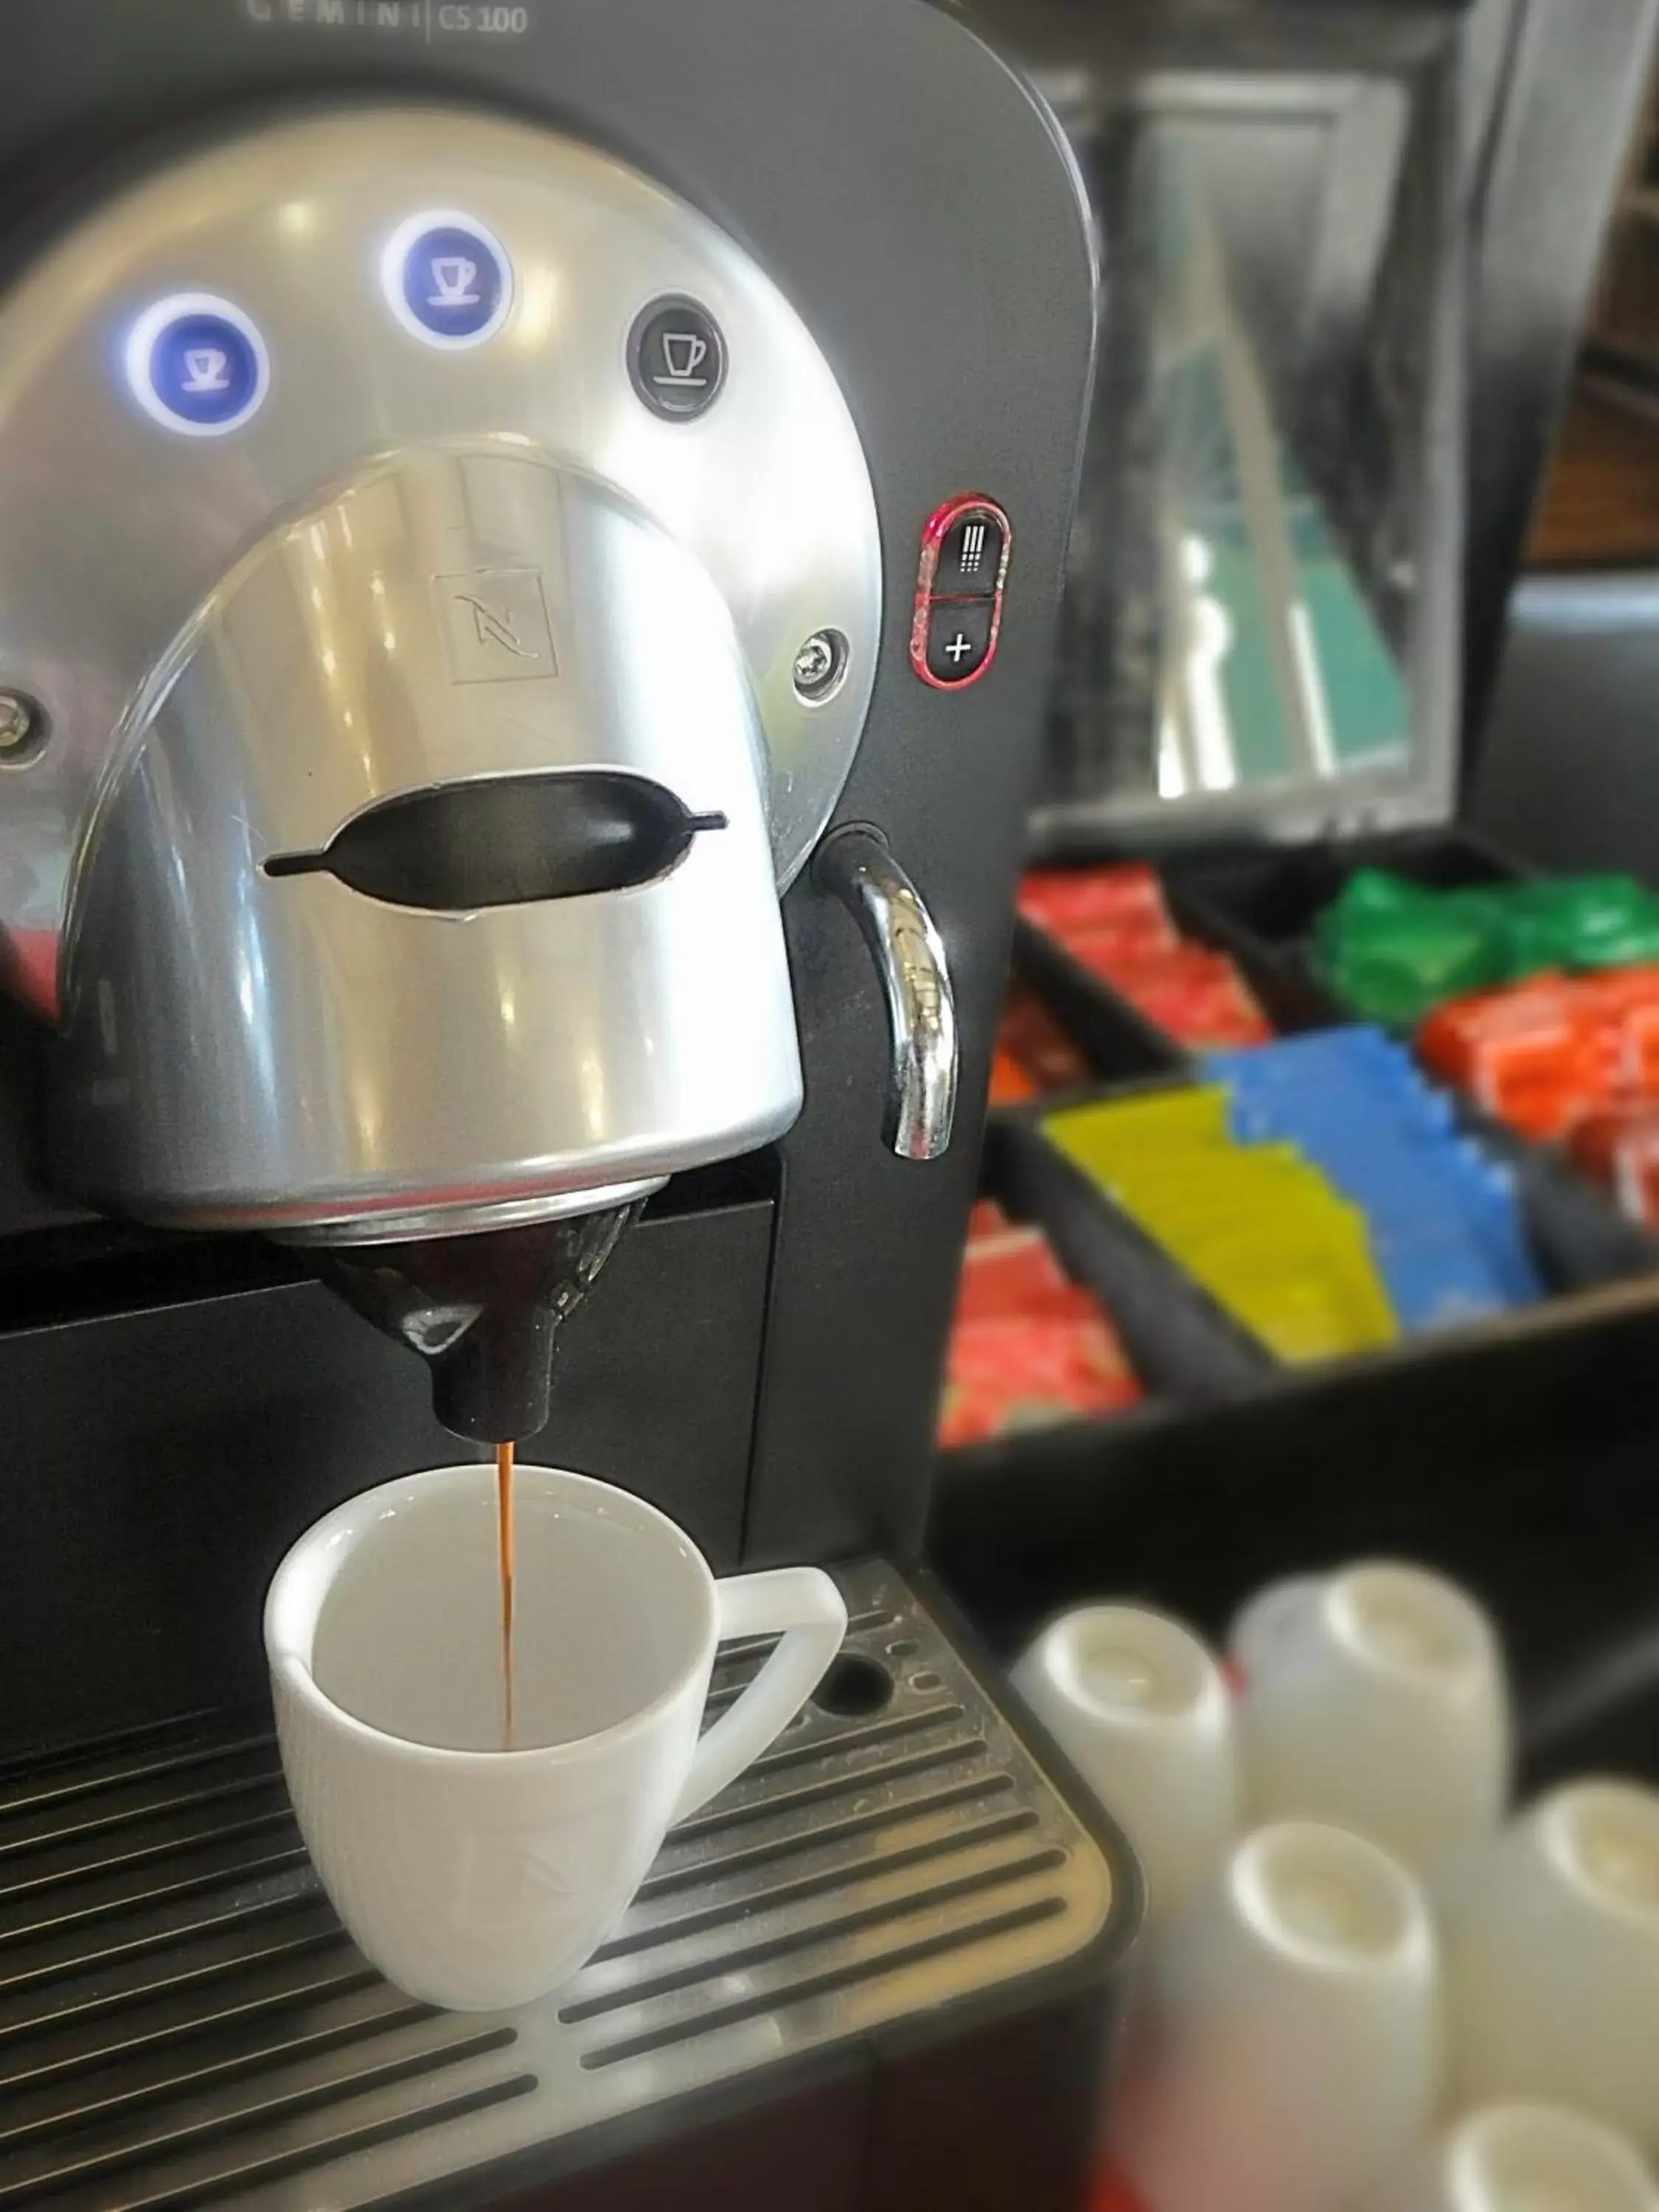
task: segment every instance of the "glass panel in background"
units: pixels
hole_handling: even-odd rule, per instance
[[[1435,136],[1442,109],[1407,82],[1349,75],[1148,75],[1118,107],[1102,106],[1087,80],[1055,87],[1101,224],[1104,274],[1101,359],[1062,625],[1051,744],[1036,822],[1040,844],[1191,816],[1194,835],[1264,824],[1285,836],[1353,813],[1422,818],[1443,804],[1453,725],[1449,695],[1424,696],[1435,664],[1420,652],[1419,547],[1433,489],[1426,466],[1443,270]],[[1437,551],[1455,564],[1455,487]]]

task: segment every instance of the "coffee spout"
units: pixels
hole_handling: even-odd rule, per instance
[[[434,1415],[443,1425],[459,1437],[493,1444],[517,1442],[536,1433],[548,1421],[551,1370],[559,1327],[583,1299],[641,1206],[638,1201],[512,1229],[385,1244],[315,1245],[305,1255],[319,1276],[374,1325],[422,1356],[430,1370]]]

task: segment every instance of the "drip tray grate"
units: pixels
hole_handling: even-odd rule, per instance
[[[1112,1902],[1106,1861],[894,1571],[870,1562],[843,1571],[857,1713],[809,1708],[736,1785],[672,1833],[619,1932],[557,1997],[509,2014],[447,2014],[402,1996],[362,1960],[320,1895],[288,1808],[273,1737],[260,1728],[191,1722],[0,1778],[0,2211],[125,2212],[229,2203],[264,2212],[344,2212],[840,2039],[1073,1957],[1100,1932]],[[752,1642],[722,1647],[708,1703],[718,1711],[755,1672],[768,1646]]]

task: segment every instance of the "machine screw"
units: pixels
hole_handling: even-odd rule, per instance
[[[9,689],[0,689],[0,767],[20,767],[33,758],[43,746],[47,731],[47,720],[40,705],[27,695]]]
[[[845,672],[849,652],[846,638],[837,630],[823,629],[810,635],[798,649],[793,664],[793,686],[799,696],[806,703],[819,703],[837,689]]]

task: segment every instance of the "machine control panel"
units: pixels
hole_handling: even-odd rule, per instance
[[[915,673],[933,688],[960,690],[988,671],[996,653],[1012,536],[1007,515],[997,503],[978,494],[953,498],[937,509],[924,529],[912,621],[910,658]]]
[[[880,655],[884,577],[875,498],[857,428],[827,358],[767,273],[732,237],[641,171],[550,128],[447,104],[383,102],[297,109],[156,157],[107,198],[84,202],[0,294],[0,690],[36,703],[42,732],[0,817],[0,935],[15,957],[5,980],[50,1020],[64,1015],[76,860],[111,760],[143,735],[232,569],[349,488],[434,454],[499,455],[533,471],[483,472],[501,503],[469,517],[466,560],[437,545],[409,623],[364,619],[349,653],[323,619],[352,564],[319,547],[294,599],[306,626],[285,641],[331,673],[356,758],[384,702],[350,693],[368,661],[407,688],[429,634],[433,578],[477,571],[444,609],[475,721],[465,770],[483,775],[524,768],[531,724],[503,711],[515,679],[564,672],[551,644],[572,579],[538,564],[529,487],[560,470],[611,484],[623,506],[650,520],[661,562],[677,546],[705,572],[734,631],[770,769],[767,816],[778,887],[793,881],[825,829],[861,738]],[[94,533],[64,484],[118,484]],[[537,726],[575,710],[576,685],[538,693]],[[651,635],[665,666],[688,646],[670,623]],[[632,560],[650,565],[639,532],[625,532]]]

